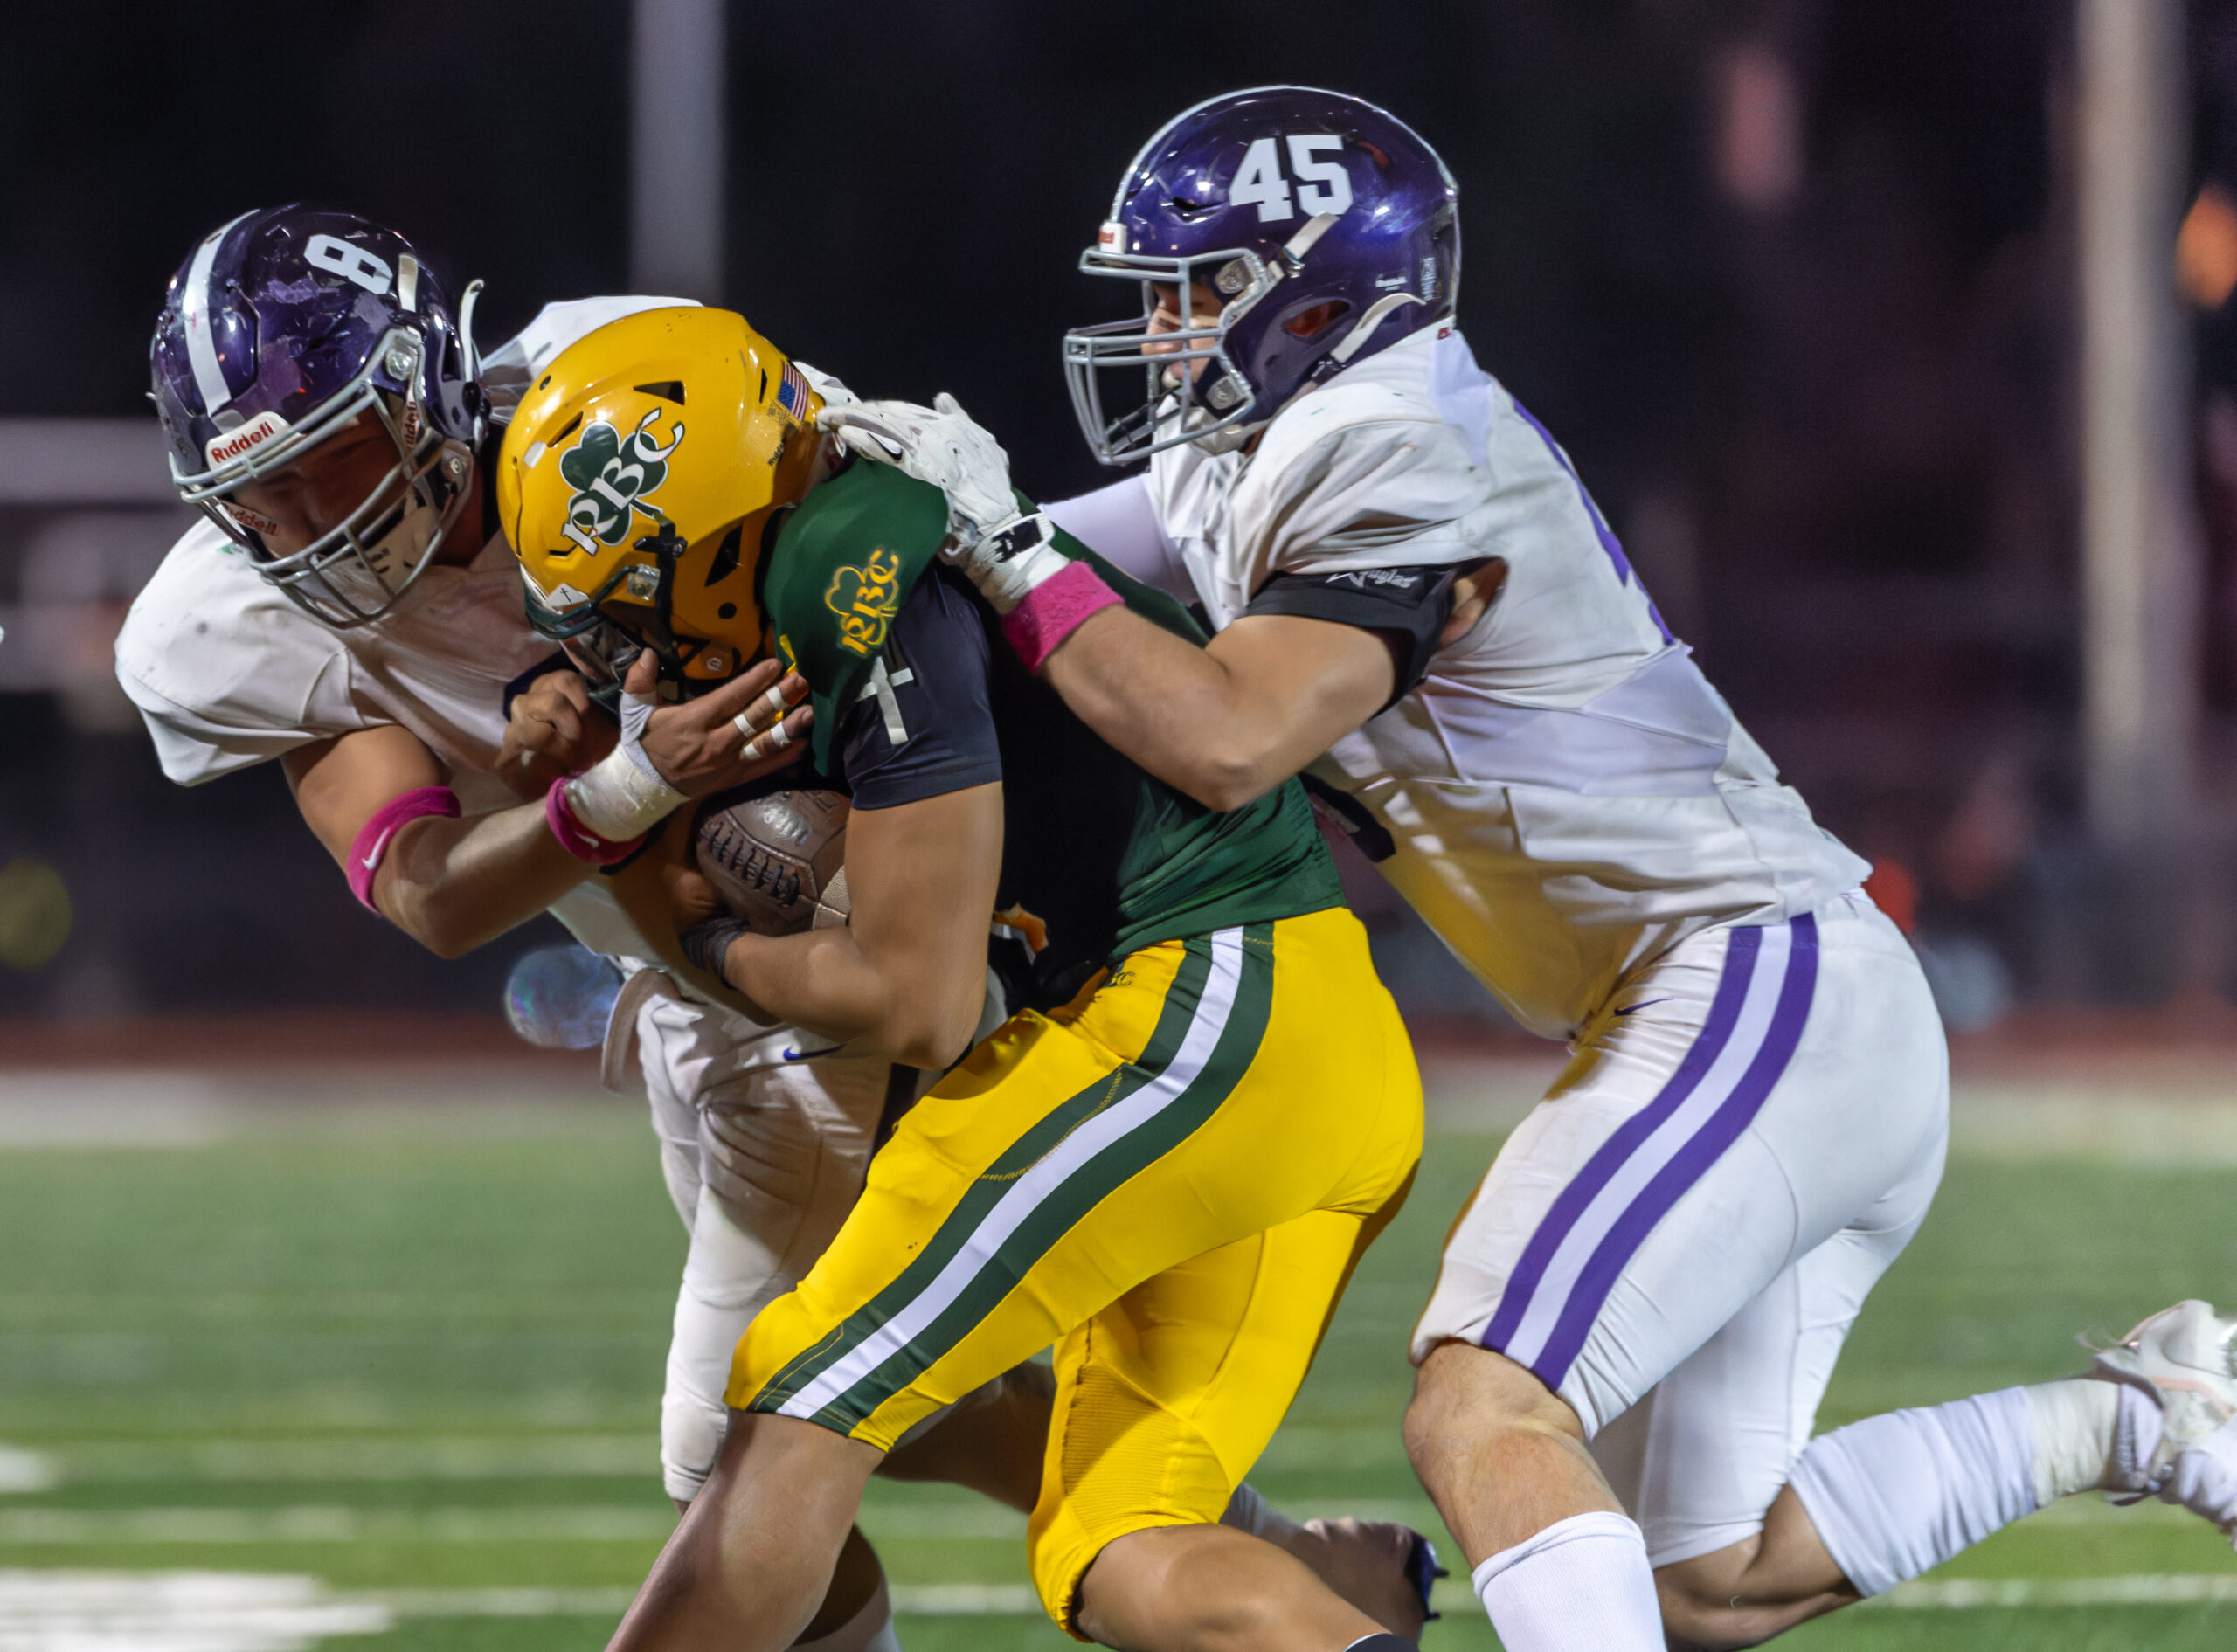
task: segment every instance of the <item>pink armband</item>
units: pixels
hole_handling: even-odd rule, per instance
[[[455,793],[446,786],[427,786],[405,791],[391,799],[372,814],[357,836],[345,869],[351,891],[369,910],[380,914],[373,895],[374,882],[387,850],[398,832],[409,822],[426,816],[459,817],[462,812]]]
[[[1088,563],[1077,560],[1043,581],[1002,619],[1002,632],[1012,648],[1031,670],[1037,673],[1050,653],[1091,615],[1106,607],[1123,604],[1123,598],[1105,583]]]
[[[627,857],[644,842],[644,834],[623,842],[613,842],[591,831],[577,819],[565,791],[571,777],[563,777],[554,781],[545,795],[546,820],[554,836],[569,853],[579,860],[599,866],[611,866]]]

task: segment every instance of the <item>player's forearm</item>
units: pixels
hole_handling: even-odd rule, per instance
[[[1210,809],[1224,811],[1243,807],[1286,778],[1318,751],[1290,752],[1280,722],[1212,653],[1125,609],[1112,606],[1090,617],[1053,651],[1042,672],[1077,717],[1117,750],[1146,771]]]
[[[865,951],[850,928],[832,928],[780,937],[742,935],[725,951],[722,964],[724,981],[775,1017],[860,1054],[934,1070],[949,1066],[966,1051],[984,1004],[983,958],[938,959],[898,951],[883,956]]]
[[[553,837],[542,805],[535,803],[468,819],[431,817],[414,820],[403,827],[389,847],[373,891],[382,915],[442,957],[460,957],[537,915],[585,879],[594,867],[572,855]]]

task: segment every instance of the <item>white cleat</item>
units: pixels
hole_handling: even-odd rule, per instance
[[[2190,1299],[2147,1318],[2113,1347],[2095,1351],[2095,1377],[2134,1386],[2157,1403],[2161,1426],[2157,1441],[2147,1447],[2142,1439],[2117,1441],[2112,1490],[2139,1496],[2168,1493],[2178,1458],[2212,1441],[2217,1451],[2235,1439],[2226,1428],[2237,1415],[2237,1319],[2220,1318],[2209,1303]],[[2196,1510],[2221,1525],[2228,1515],[2200,1506]],[[2166,1496],[2166,1500],[2191,1504],[2188,1496]]]

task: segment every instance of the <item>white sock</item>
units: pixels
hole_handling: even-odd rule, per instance
[[[854,1617],[826,1635],[794,1642],[790,1652],[902,1652],[893,1626],[892,1610],[885,1579],[882,1573],[873,1594]]]
[[[1903,1410],[1866,1419],[1811,1441],[1790,1480],[1831,1557],[1862,1594],[1879,1595],[2038,1508],[2036,1455],[2027,1390],[2013,1388],[1929,1408]]]
[[[1479,1565],[1472,1573],[1472,1581],[1506,1652],[1663,1652],[1665,1642],[1655,1587],[1641,1530],[1620,1514],[1596,1512],[1565,1518]]]
[[[2157,1445],[2158,1409],[2142,1393],[2127,1386],[2084,1379],[2032,1386],[2025,1390],[2034,1449],[2034,1495],[2040,1507],[2066,1496],[2106,1486],[2116,1476],[2121,1447],[2141,1444],[2145,1462]]]

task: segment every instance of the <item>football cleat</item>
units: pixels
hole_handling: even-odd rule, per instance
[[[2095,1350],[2094,1376],[2136,1387],[2150,1395],[2159,1408],[2163,1426],[2157,1443],[2148,1451],[2118,1449],[2111,1490],[2141,1496],[2157,1492],[2166,1483],[2177,1458],[2217,1434],[2237,1415],[2237,1357],[2231,1345],[2237,1337],[2237,1320],[2220,1317],[2211,1304],[2196,1299],[2183,1302],[2144,1320],[2114,1346]]]

